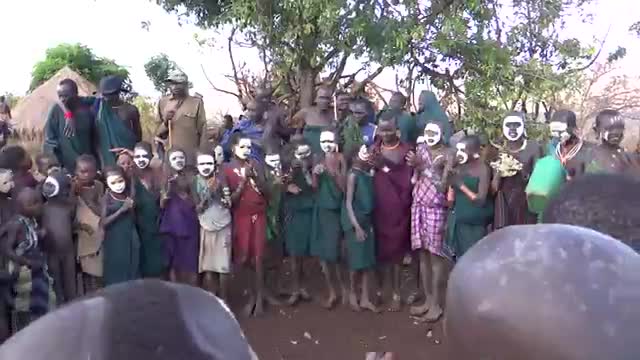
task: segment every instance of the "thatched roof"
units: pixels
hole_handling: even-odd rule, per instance
[[[80,96],[87,96],[93,94],[96,90],[96,86],[68,67],[64,67],[50,79],[31,92],[20,101],[12,111],[13,121],[17,129],[36,130],[43,130],[47,114],[50,108],[57,100],[57,94],[56,89],[60,81],[66,78],[70,78],[77,83]]]

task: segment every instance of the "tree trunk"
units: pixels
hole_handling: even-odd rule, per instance
[[[309,66],[304,66],[302,63],[298,69],[298,75],[297,73],[299,88],[299,100],[298,104],[299,108],[307,107],[312,105],[314,101],[315,89],[316,71]]]

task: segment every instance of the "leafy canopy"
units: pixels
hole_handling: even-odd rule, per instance
[[[154,56],[147,61],[144,66],[146,75],[153,83],[156,90],[164,94],[167,90],[167,86],[165,82],[170,72],[178,69],[177,65],[174,61],[170,60],[166,54],[163,53],[158,55]]]
[[[91,82],[97,84],[103,76],[114,75],[119,75],[129,80],[129,73],[127,69],[117,64],[113,60],[96,56],[90,48],[80,44],[61,44],[47,50],[45,59],[35,64],[32,74],[32,79],[30,89],[31,91],[55,75],[58,71],[67,66],[77,72]]]

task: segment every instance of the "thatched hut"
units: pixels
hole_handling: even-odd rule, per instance
[[[68,67],[64,67],[51,78],[24,97],[16,106],[12,111],[14,127],[17,131],[19,138],[32,140],[42,136],[47,114],[52,105],[57,101],[57,93],[56,89],[60,81],[66,78],[72,79],[77,83],[80,96],[88,96],[94,94],[96,90],[96,86]]]

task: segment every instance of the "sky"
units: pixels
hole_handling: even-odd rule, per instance
[[[207,77],[218,87],[233,90],[233,84],[223,77],[230,72],[230,64],[226,50],[226,38],[224,33],[205,32],[190,24],[180,25],[176,14],[168,14],[151,0],[0,0],[3,15],[0,21],[0,32],[3,36],[3,53],[0,57],[0,93],[10,92],[22,96],[28,89],[33,64],[44,58],[46,49],[61,43],[81,43],[93,49],[96,55],[111,58],[129,69],[135,92],[155,99],[159,96],[144,71],[144,64],[150,57],[164,52],[187,73],[194,86],[192,91],[203,94],[208,113],[237,113],[240,109],[234,97],[222,94],[212,89]],[[632,10],[637,0],[600,0],[593,8],[595,16],[592,24],[585,24],[575,21],[569,23],[565,36],[575,36],[584,41],[603,38],[609,30],[603,56],[621,45],[627,48],[627,58],[623,61],[624,71],[634,75],[640,75],[640,40],[628,32],[628,27],[634,22],[640,20],[640,16]],[[251,49],[236,49],[234,54],[238,62],[245,61],[249,67],[260,69],[260,63]],[[394,69],[388,69],[375,81],[384,87],[395,88]],[[194,37],[196,33],[214,38],[215,47],[199,47]],[[141,25],[144,20],[151,23],[147,32]],[[203,76],[203,66],[208,76]]]

